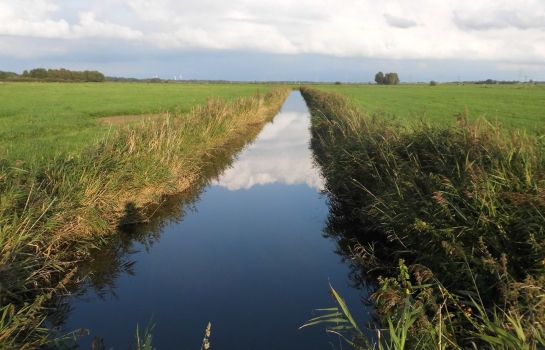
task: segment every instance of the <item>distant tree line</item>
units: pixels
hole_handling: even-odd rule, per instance
[[[15,77],[19,76],[16,74],[18,73],[10,72],[0,71],[0,80],[4,80]]]
[[[380,71],[375,76],[375,82],[379,85],[396,85],[400,83],[400,80],[398,74],[394,72],[384,74],[384,73]]]
[[[105,80],[105,75],[97,71],[91,71],[87,70],[83,71],[74,71],[62,68],[60,69],[56,69],[34,68],[36,69],[26,70],[20,75],[13,72],[6,72],[0,71],[0,80],[23,81],[63,81],[86,82],[101,82]]]
[[[476,81],[473,83],[478,84],[488,84],[486,85],[495,84],[506,84],[504,85],[513,84],[518,84],[522,82],[516,81],[503,81],[491,79],[485,79],[487,80]],[[531,80],[527,82],[530,84],[535,83]]]

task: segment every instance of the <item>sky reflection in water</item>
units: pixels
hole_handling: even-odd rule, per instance
[[[250,349],[331,349],[329,342],[337,343],[338,339],[326,335],[322,327],[299,332],[298,327],[312,316],[314,308],[329,307],[334,303],[328,293],[329,282],[345,297],[356,313],[362,310],[360,300],[363,294],[353,288],[349,268],[337,254],[335,242],[322,236],[329,212],[326,201],[319,191],[323,185],[318,169],[314,167],[310,150],[309,113],[299,92],[293,92],[274,121],[266,126],[255,142],[242,152],[237,160],[202,193],[194,205],[194,210],[149,228],[139,227],[141,234],[110,255],[102,254],[90,268],[93,274],[85,289],[67,299],[69,310],[64,317],[63,331],[87,327],[92,335],[80,339],[81,349],[90,348],[93,337],[103,337],[106,348],[125,349],[132,343],[137,322],[143,328],[151,319],[155,324],[153,338],[156,349],[199,349],[204,329],[208,321],[212,321],[212,349]],[[124,264],[131,268],[119,268]]]
[[[221,186],[233,191],[243,189],[249,189],[255,185],[278,184],[295,185],[303,184],[320,191],[323,187],[323,179],[314,166],[308,143],[310,139],[308,112],[290,110],[279,114],[272,123],[268,124],[263,130],[256,141],[251,146],[252,152],[244,152],[237,160],[233,167],[227,169],[213,185]]]

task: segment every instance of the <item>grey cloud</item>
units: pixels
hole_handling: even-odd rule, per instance
[[[545,16],[541,15],[524,15],[517,13],[502,11],[500,12],[484,13],[480,12],[477,14],[454,13],[453,20],[457,27],[464,30],[488,30],[514,28],[522,30],[533,29],[545,29]]]
[[[409,19],[393,16],[392,15],[384,14],[384,17],[386,21],[390,26],[398,28],[403,28],[403,29],[417,26],[417,23],[414,21]]]

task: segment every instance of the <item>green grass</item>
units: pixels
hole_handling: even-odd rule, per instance
[[[523,128],[531,132],[536,130],[541,132],[545,131],[545,86],[513,85],[502,85],[498,86],[484,85],[441,85],[437,86],[419,85],[377,86],[363,85],[359,86],[347,85],[319,86],[321,91],[334,92],[344,95],[356,106],[370,114],[382,114],[406,124],[416,120],[423,119],[435,123],[446,123],[454,124],[457,115],[465,113],[466,107],[469,114],[469,119],[485,118],[489,121],[497,122],[508,128]]]
[[[61,152],[77,152],[95,141],[107,132],[110,127],[98,124],[97,119],[107,116],[152,114],[166,111],[185,113],[195,106],[204,103],[209,97],[217,97],[227,100],[251,95],[258,91],[264,93],[271,90],[270,86],[245,84],[166,84],[105,83],[0,83],[0,158],[28,161],[47,160],[52,156]]]

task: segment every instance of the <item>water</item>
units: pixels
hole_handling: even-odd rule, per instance
[[[328,283],[332,284],[348,301],[354,311],[363,310],[360,300],[365,294],[350,286],[350,269],[336,253],[336,244],[322,235],[328,215],[326,199],[320,192],[324,182],[313,162],[310,148],[309,113],[299,92],[293,92],[274,121],[266,126],[255,141],[240,154],[232,166],[211,182],[195,200],[180,203],[173,212],[149,225],[137,227],[136,232],[123,234],[117,247],[99,253],[94,263],[88,267],[91,277],[79,292],[67,298],[60,322],[63,330],[88,329],[91,335],[78,339],[81,348],[89,348],[94,337],[102,337],[107,348],[125,349],[132,343],[137,323],[143,328],[152,320],[155,325],[152,342],[159,349],[199,349],[206,324],[212,322],[212,349],[330,349],[329,341],[338,345],[337,337],[326,335],[323,328],[297,330],[302,323],[313,316],[313,309],[334,306],[328,291]]]

